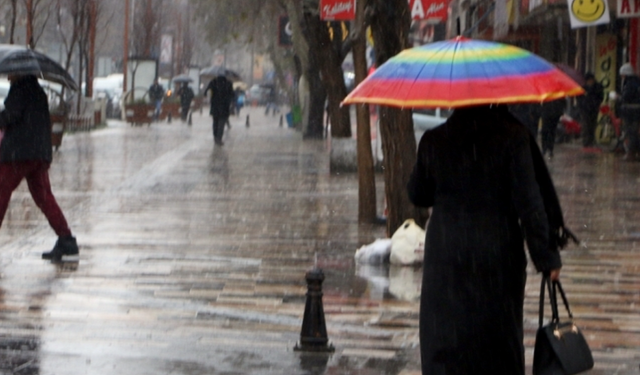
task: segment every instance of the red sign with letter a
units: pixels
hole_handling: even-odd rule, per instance
[[[321,0],[320,5],[320,17],[322,20],[333,21],[343,21],[354,20],[355,16],[356,0]]]
[[[409,6],[411,13],[411,18],[415,20],[424,20],[436,22],[443,22],[447,20],[449,0],[409,0]]]

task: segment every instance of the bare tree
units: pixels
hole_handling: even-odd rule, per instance
[[[25,10],[27,23],[26,24],[27,31],[26,34],[27,43],[31,48],[35,48],[43,33],[55,8],[56,2],[53,0],[21,0]]]
[[[9,44],[14,44],[15,42],[15,30],[16,22],[18,14],[17,0],[11,0],[11,11],[10,32]]]
[[[133,54],[140,57],[150,58],[159,45],[161,28],[160,27],[162,19],[163,1],[159,0],[142,0],[142,6],[137,7],[134,14],[134,20],[138,20],[134,24],[134,29],[132,42]]]

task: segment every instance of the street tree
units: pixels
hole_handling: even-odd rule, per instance
[[[350,42],[347,33],[346,28],[342,22],[326,22],[320,19],[319,0],[304,0],[304,16],[303,33],[310,48],[310,54],[314,56],[314,62],[318,64],[322,80],[328,96],[328,111],[331,123],[331,136],[335,138],[351,138],[351,126],[349,112],[349,108],[340,106],[341,102],[347,94],[342,65],[347,54],[350,50],[350,45],[345,46],[345,42]]]
[[[31,48],[35,48],[43,33],[44,32],[52,14],[55,13],[55,0],[22,0],[26,15],[26,29],[27,27],[26,38],[27,43]]]
[[[309,89],[309,98],[308,125],[305,138],[322,137],[325,102],[328,94],[332,133],[332,137],[351,137],[351,127],[347,109],[340,108],[339,104],[346,94],[346,88],[343,78],[342,63],[348,50],[344,45],[345,40],[342,25],[335,23],[328,24],[320,20],[318,9],[318,0],[306,0],[302,1],[290,0],[223,0],[212,3],[206,0],[192,0],[197,9],[196,14],[204,20],[208,40],[214,45],[220,46],[233,40],[254,44],[269,55],[276,68],[276,75],[283,79],[286,72],[294,72],[305,76]],[[293,45],[292,50],[283,49],[278,43],[278,19],[285,13],[289,16],[293,32]]]
[[[357,163],[358,167],[359,195],[358,216],[359,222],[374,222],[377,216],[375,178],[374,163],[370,139],[371,132],[370,115],[369,105],[356,105],[357,131]],[[353,47],[352,51],[353,55],[355,79],[356,85],[363,81],[367,76],[366,41],[366,26],[365,13],[367,5],[366,1],[361,0],[356,2],[356,18],[352,32]]]
[[[386,204],[388,209],[387,222],[387,232],[390,236],[407,218],[417,217],[421,222],[420,212],[410,202],[406,188],[415,162],[416,144],[411,114],[411,110],[380,106],[379,110],[380,130],[382,142]],[[409,47],[410,13],[407,0],[368,0],[368,7],[367,11],[374,41],[375,59],[376,66],[380,66],[390,58]]]

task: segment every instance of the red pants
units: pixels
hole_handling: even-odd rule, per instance
[[[65,236],[72,235],[67,222],[54,197],[51,191],[50,183],[48,173],[50,163],[43,161],[23,161],[25,162],[4,163],[0,163],[0,227],[6,212],[12,193],[18,186],[23,179],[26,179],[30,193],[36,204],[45,215],[50,225],[54,230],[58,236]]]

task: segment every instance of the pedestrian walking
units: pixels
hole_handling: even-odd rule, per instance
[[[595,133],[600,106],[604,98],[604,90],[602,85],[596,81],[593,73],[589,72],[585,74],[585,83],[583,87],[586,93],[582,96],[578,97],[578,105],[580,113],[581,123],[582,128],[581,131],[582,142],[584,147],[593,147],[595,143]]]
[[[436,375],[457,374],[524,375],[523,308],[527,260],[524,250],[524,235],[531,258],[537,270],[551,276],[555,280],[559,279],[561,260],[557,248],[550,245],[550,225],[536,172],[537,168],[546,168],[540,152],[527,129],[510,114],[505,106],[457,108],[446,123],[424,134],[419,144],[417,161],[408,185],[408,193],[412,202],[418,207],[433,207],[426,234],[420,313],[420,342],[422,374]],[[534,163],[536,151],[538,163]]]
[[[181,117],[182,121],[187,121],[192,101],[195,96],[194,92],[191,88],[187,82],[183,82],[180,88],[177,93],[180,99],[181,109]]]
[[[235,90],[235,113],[238,118],[240,116],[240,112],[244,105],[245,101],[245,93],[242,89],[239,89]]]
[[[634,161],[638,159],[638,152],[640,152],[640,141],[638,133],[640,129],[640,80],[630,63],[624,63],[621,67],[619,72],[624,80],[620,102],[621,117],[623,122],[624,132],[627,142],[626,152],[624,158],[627,161]]]
[[[43,213],[59,238],[51,251],[42,254],[42,258],[58,262],[69,256],[77,256],[79,252],[76,240],[72,234],[67,222],[51,190],[48,172],[52,158],[51,127],[47,96],[34,75],[9,75],[10,89],[5,102],[5,108],[0,114],[0,127],[4,133],[0,146],[0,226],[5,215],[13,191],[17,188],[21,181],[25,179],[32,197],[36,204]]]
[[[205,90],[204,95],[206,96],[207,92],[211,91],[210,104],[210,113],[213,118],[213,135],[215,144],[221,146],[224,144],[222,140],[225,123],[227,123],[230,115],[230,108],[234,95],[232,84],[227,78],[222,75],[220,75],[210,82]]]
[[[161,112],[161,107],[165,92],[164,88],[159,82],[158,78],[156,78],[153,83],[150,87],[148,91],[150,100],[154,105],[154,111],[153,120],[156,121],[158,120]]]
[[[543,157],[546,154],[549,159],[553,158],[555,140],[558,123],[560,118],[563,114],[566,107],[566,100],[563,98],[552,101],[543,103],[542,107],[541,118],[542,122],[541,129],[541,140]]]
[[[269,109],[272,109],[272,115],[274,115],[275,117],[276,112],[280,113],[280,110],[277,101],[278,103],[277,93],[275,85],[269,85],[268,88],[267,100],[265,108],[265,115],[268,115],[269,111]]]

